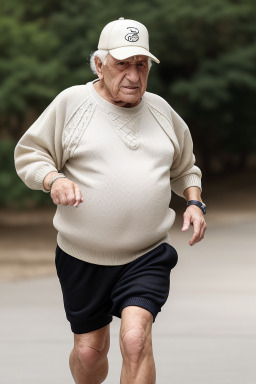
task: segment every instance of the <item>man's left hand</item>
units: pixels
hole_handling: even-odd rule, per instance
[[[190,205],[186,210],[183,216],[183,224],[182,231],[187,231],[189,228],[191,223],[193,225],[194,231],[193,237],[188,241],[191,246],[200,241],[204,238],[204,235],[207,227],[204,215],[200,208],[194,205]]]

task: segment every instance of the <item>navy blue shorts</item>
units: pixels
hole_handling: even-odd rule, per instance
[[[153,322],[168,298],[170,287],[170,273],[177,263],[178,257],[176,250],[170,245],[166,243],[161,243],[160,245],[129,263],[122,265],[112,266],[100,265],[86,262],[66,254],[57,244],[55,261],[57,273],[60,282],[63,295],[63,300],[67,318],[70,323],[72,332],[78,334],[87,333],[107,325],[113,320],[113,316],[121,318],[121,312],[127,306],[138,306],[147,309],[153,315]]]

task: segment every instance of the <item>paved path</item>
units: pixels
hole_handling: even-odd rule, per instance
[[[189,234],[181,234],[177,227],[173,231],[174,244],[179,254],[179,261],[172,274],[170,295],[167,302],[158,315],[156,322],[153,326],[153,343],[157,374],[157,384],[254,384],[256,380],[256,370],[255,366],[256,356],[256,281],[255,277],[256,265],[255,249],[256,217],[250,214],[246,216],[234,216],[217,224],[213,222],[208,227],[207,235],[204,242],[193,247],[187,245]],[[73,382],[68,367],[68,357],[73,341],[68,322],[65,318],[60,288],[56,276],[0,283],[0,305],[1,309],[0,322],[0,384],[68,384]],[[111,345],[109,355],[110,368],[108,377],[104,383],[109,384],[120,384],[121,357],[118,341],[120,319],[114,318],[111,327]]]

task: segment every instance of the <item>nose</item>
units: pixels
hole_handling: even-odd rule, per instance
[[[131,82],[135,84],[136,83],[139,81],[139,71],[136,65],[130,65],[128,71],[126,75],[126,78]]]

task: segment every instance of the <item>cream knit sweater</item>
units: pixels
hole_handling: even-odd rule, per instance
[[[183,198],[183,191],[190,186],[201,187],[201,172],[195,164],[192,141],[188,127],[166,101],[157,95],[146,92],[138,105],[131,108],[117,107],[104,99],[94,90],[93,81],[84,85],[74,86],[61,92],[22,137],[15,148],[15,164],[18,175],[29,188],[46,191],[43,186],[43,179],[50,171],[61,171],[71,180],[79,185],[84,201],[78,208],[58,205],[53,223],[58,232],[57,241],[60,247],[67,253],[77,258],[91,263],[103,265],[120,265],[130,262],[164,242],[171,244],[169,231],[175,219],[175,212],[169,208],[171,197],[171,190]]]

